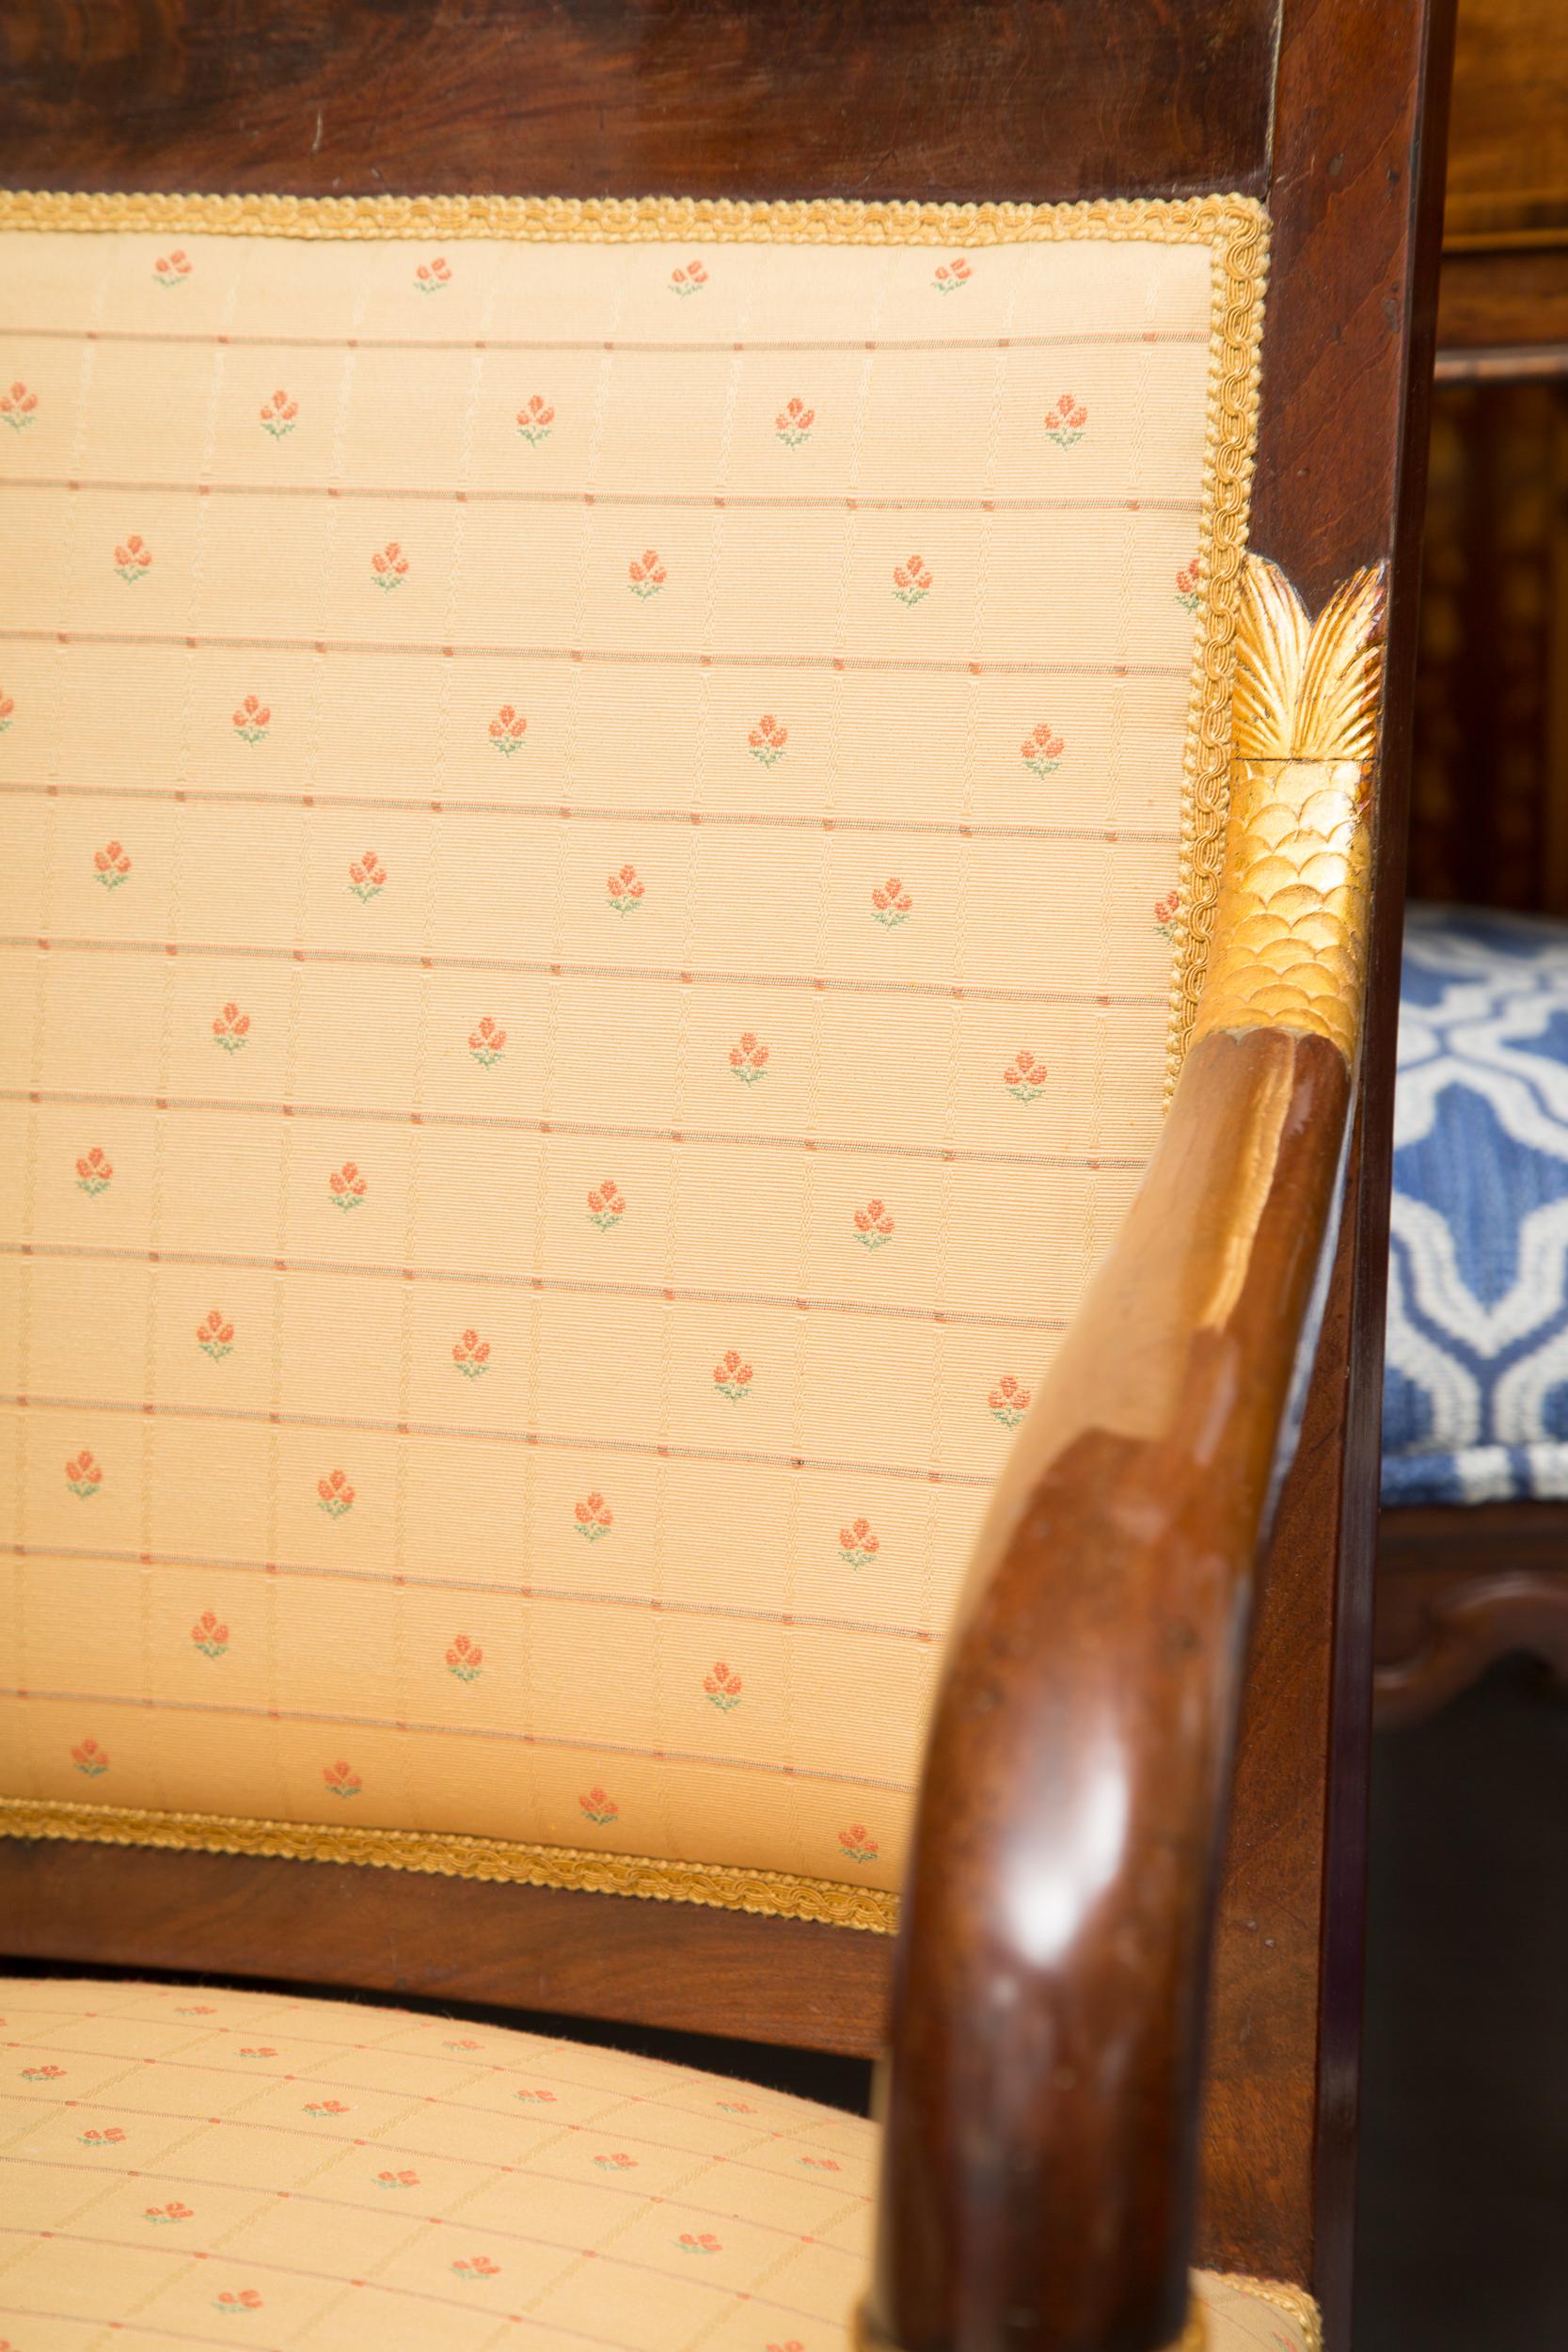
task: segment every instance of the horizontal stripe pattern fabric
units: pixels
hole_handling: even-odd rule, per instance
[[[988,243],[769,243],[360,239],[29,230],[0,234],[0,475],[11,550],[0,593],[0,1406],[9,1467],[0,1796],[459,1836],[895,1887],[940,1645],[978,1515],[1058,1337],[1127,1207],[1158,1133],[1197,819],[1192,783],[1228,644],[1211,579],[1218,439],[1245,476],[1257,284],[1234,311],[1223,211],[1152,207],[1147,238],[1069,213]]]

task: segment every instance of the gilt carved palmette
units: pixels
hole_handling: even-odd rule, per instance
[[[1231,795],[1224,868],[1204,990],[1193,1031],[1194,1043],[1214,1031],[1274,1027],[1326,1038],[1353,1057],[1364,983],[1370,869],[1372,791],[1384,662],[1385,568],[1362,569],[1340,586],[1313,624],[1300,596],[1275,565],[1252,555],[1243,565],[1233,699]]]

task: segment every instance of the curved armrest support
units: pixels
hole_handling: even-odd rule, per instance
[[[1335,1223],[1360,1008],[1382,628],[1382,576],[1364,574],[1338,594],[1314,628],[1280,574],[1254,560],[1243,590],[1227,872],[1192,1044],[1146,1182],[1039,1391],[982,1530],[933,1716],[905,1896],[888,2064],[878,2249],[864,2332],[905,2352],[1157,2352],[1184,2328],[1207,1962],[1255,1564],[1292,1435],[1292,1386],[1312,1347],[1314,1285]]]

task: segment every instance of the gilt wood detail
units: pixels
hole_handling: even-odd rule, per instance
[[[1292,1432],[1291,1392],[1315,1341],[1310,1307],[1322,1254],[1331,1242],[1363,991],[1384,602],[1381,570],[1361,572],[1332,596],[1316,627],[1277,569],[1248,560],[1234,733],[1233,810],[1209,979],[1164,1136],[1144,1184],[1052,1368],[987,1515],[958,1614],[929,1738],[895,1963],[879,2234],[865,2334],[907,2352],[1074,2352],[1092,2344],[1148,2352],[1179,2341],[1185,2320],[1210,1931],[1257,1558]]]

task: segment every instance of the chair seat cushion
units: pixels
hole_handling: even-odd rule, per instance
[[[146,1983],[0,1980],[0,2329],[19,2352],[88,2352],[111,2328],[129,2347],[241,2344],[250,2352],[479,2352],[512,2344],[650,2352],[842,2352],[863,2278],[877,2133],[864,2119],[723,2077],[564,2040],[347,2002]],[[1303,2296],[1249,2281],[1203,2278],[1211,2352],[1314,2352],[1316,2317]]]
[[[1383,1498],[1386,1504],[1460,1503],[1568,1496],[1568,929],[1528,919],[1419,906],[1409,911],[1402,972],[1385,1405]]]

